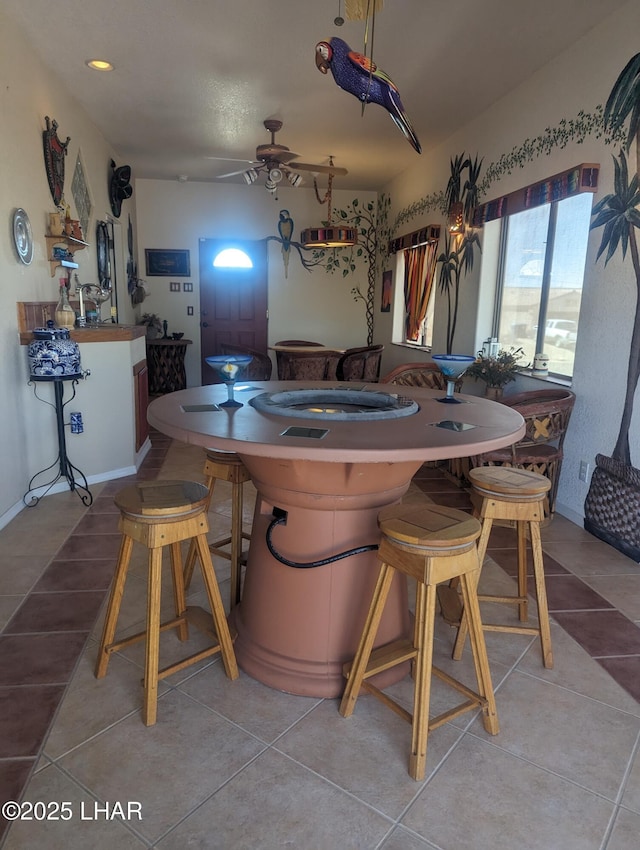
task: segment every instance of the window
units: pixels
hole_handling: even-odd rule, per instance
[[[242,250],[235,248],[228,248],[221,251],[215,258],[212,265],[217,268],[253,268],[253,264],[250,257]]]
[[[548,354],[550,373],[566,377],[573,376],[573,370],[592,202],[592,192],[584,192],[560,200],[523,210],[488,224],[486,228],[500,227],[500,259],[498,265],[497,305],[494,332],[502,346],[522,347],[525,361],[532,363],[537,351]]]
[[[431,239],[427,242],[397,251],[395,275],[396,283],[393,311],[393,342],[410,344],[419,347],[429,347],[432,343],[435,287],[433,286],[437,261],[437,238]]]

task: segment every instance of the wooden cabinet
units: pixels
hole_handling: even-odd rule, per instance
[[[139,451],[149,436],[149,427],[147,419],[147,411],[149,396],[148,374],[147,361],[143,360],[136,363],[133,367],[134,393],[135,407],[135,432],[136,436],[135,445],[136,452]]]
[[[146,341],[149,370],[149,391],[151,395],[158,395],[172,392],[186,388],[186,373],[184,361],[187,348],[193,341],[186,339],[177,340],[161,338]]]

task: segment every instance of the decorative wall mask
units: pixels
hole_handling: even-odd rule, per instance
[[[131,198],[133,190],[130,184],[131,176],[131,167],[126,165],[116,168],[115,161],[111,160],[112,175],[111,176],[109,189],[111,210],[115,217],[119,218],[121,214],[122,201]]]
[[[58,123],[45,115],[46,128],[43,132],[43,147],[46,173],[53,201],[57,208],[60,204],[64,193],[65,159],[70,138],[69,136],[63,144],[57,136]]]

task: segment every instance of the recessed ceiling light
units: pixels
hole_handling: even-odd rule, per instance
[[[114,66],[109,62],[105,60],[96,59],[86,60],[86,65],[90,68],[94,70],[105,71],[109,71],[114,70]]]

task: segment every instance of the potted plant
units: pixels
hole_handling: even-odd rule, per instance
[[[466,374],[476,380],[482,380],[486,383],[485,395],[496,400],[502,397],[504,386],[515,380],[517,374],[527,366],[518,362],[523,356],[523,349],[511,347],[507,349],[500,349],[495,356],[490,356],[480,351],[475,362],[468,368]]]
[[[163,334],[163,326],[162,322],[156,314],[148,313],[143,313],[137,321],[137,324],[146,326],[146,337],[149,339],[155,339]]]

